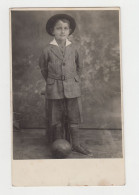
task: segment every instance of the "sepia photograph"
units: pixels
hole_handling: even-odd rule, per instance
[[[122,143],[121,82],[120,48],[119,9],[113,10],[24,10],[20,10],[11,10],[11,25],[12,59],[12,91],[13,123],[13,159],[17,160],[24,159],[61,159],[66,158],[70,159],[87,158],[123,158]]]
[[[12,180],[14,186],[48,186],[105,185],[125,185],[124,164],[123,121],[122,104],[122,84],[121,51],[120,12],[120,8],[15,8],[11,8],[10,13],[11,63],[11,86],[12,128]]]

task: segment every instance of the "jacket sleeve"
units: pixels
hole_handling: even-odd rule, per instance
[[[75,52],[75,58],[76,66],[76,70],[78,75],[81,76],[83,64],[81,53],[82,52],[78,49],[76,49]]]
[[[45,49],[42,53],[39,59],[39,66],[41,70],[42,76],[44,77],[45,81],[47,80],[48,72],[48,51]]]

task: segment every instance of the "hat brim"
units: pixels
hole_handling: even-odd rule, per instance
[[[76,25],[75,20],[70,16],[66,14],[57,14],[53,16],[47,21],[46,28],[46,30],[48,33],[49,34],[52,36],[53,36],[52,31],[54,26],[57,21],[57,20],[64,19],[68,20],[69,21],[71,30],[69,35],[70,35],[74,32]]]

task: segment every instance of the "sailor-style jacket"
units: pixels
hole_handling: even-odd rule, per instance
[[[42,74],[46,81],[46,98],[51,99],[55,99],[72,98],[79,97],[81,96],[80,85],[80,77],[82,65],[81,58],[76,46],[67,39],[66,42],[66,46],[64,54],[62,54],[62,52],[59,47],[55,39],[46,47],[43,51],[39,61],[39,65],[41,69]]]

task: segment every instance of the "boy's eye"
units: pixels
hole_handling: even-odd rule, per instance
[[[58,27],[55,29],[59,30],[62,30],[62,27]],[[70,28],[66,27],[65,26],[64,30],[68,30]]]
[[[55,28],[59,30],[62,28],[60,27]]]

